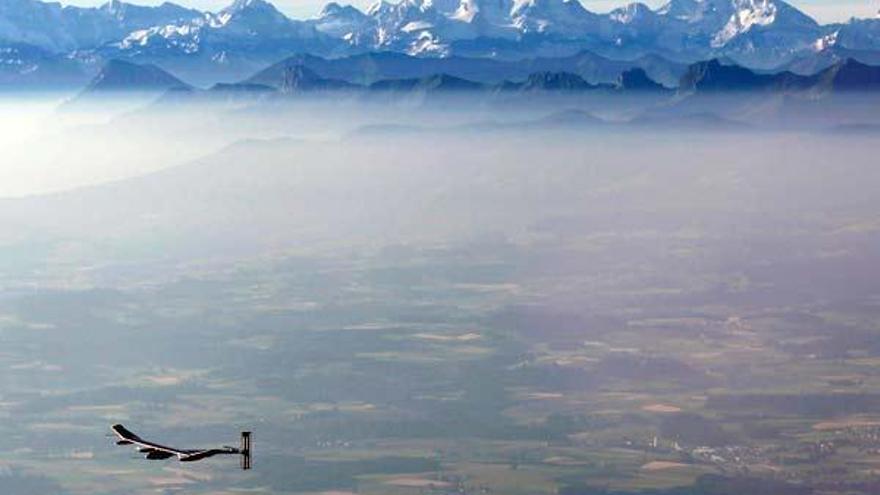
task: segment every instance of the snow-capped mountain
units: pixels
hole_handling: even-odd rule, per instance
[[[206,12],[186,21],[155,26],[130,32],[119,41],[99,47],[97,51],[105,58],[129,59],[141,63],[156,63],[196,84],[211,84],[219,81],[226,82],[238,80],[265,66],[294,53],[302,52],[326,54],[335,46],[343,44],[341,40],[320,32],[314,23],[290,19],[265,0],[236,0],[233,4],[215,13]]]
[[[373,49],[401,51],[409,54],[435,56],[448,55],[455,51],[456,43],[491,40],[516,43],[527,37],[557,37],[571,39],[589,37],[599,26],[600,16],[589,12],[576,0],[405,0],[395,4],[381,0],[369,8],[362,18],[350,12],[345,15],[347,29],[334,31],[338,36],[362,47],[367,43]],[[326,25],[339,26],[339,9],[326,10],[315,22],[320,26]]]
[[[609,16],[614,23],[609,31],[617,49],[629,48],[646,53],[663,53],[673,57],[693,60],[718,56],[727,56],[754,66],[779,65],[779,59],[787,60],[798,51],[806,49],[822,33],[821,28],[815,21],[782,0],[672,0],[655,11],[642,4],[632,4],[611,12]]]
[[[43,2],[36,0],[3,0],[0,4],[0,44],[18,43],[27,44],[57,53],[79,49],[90,48],[120,39],[133,31],[157,25],[184,21],[197,16],[201,13],[169,2],[156,7],[144,7],[113,0],[97,8],[83,8]]]
[[[361,41],[350,37],[354,33],[359,33],[367,31],[368,26],[373,19],[357,9],[349,5],[343,6],[335,2],[329,2],[322,10],[314,23],[315,27],[318,31],[334,38],[343,39],[352,44],[357,44]]]
[[[724,54],[757,65],[779,65],[779,59],[810,47],[825,32],[815,21],[782,0],[673,0],[655,11],[640,3],[629,4],[604,15],[589,12],[576,0],[405,0],[394,5],[381,0],[359,16],[351,6],[344,11],[337,5],[327,9],[314,22],[326,32],[362,48],[366,43],[374,49],[391,50],[426,56],[444,56],[453,53],[498,55],[499,48],[512,43],[529,54],[570,54],[583,49],[590,49],[605,55],[630,57],[653,53],[669,54],[679,59],[695,59]]]
[[[140,50],[160,49],[175,50],[184,53],[195,53],[212,45],[224,44],[253,46],[286,41],[298,41],[318,38],[318,34],[313,25],[304,22],[291,20],[281,13],[271,4],[263,0],[236,0],[233,4],[216,13],[205,13],[183,22],[152,26],[148,28],[131,32],[114,46],[121,49],[136,52]]]

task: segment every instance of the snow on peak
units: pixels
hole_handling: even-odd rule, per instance
[[[239,12],[247,9],[254,8],[262,8],[269,7],[273,9],[275,7],[264,0],[236,0],[231,4],[222,10],[224,11],[233,12]]]
[[[629,24],[641,17],[654,14],[653,12],[645,3],[635,2],[614,10],[609,13],[609,17],[615,21],[624,24]]]
[[[479,13],[481,9],[478,0],[461,0],[457,9],[452,16],[452,18],[459,21],[468,23],[472,22]]]
[[[750,30],[754,26],[766,26],[772,24],[776,21],[777,11],[777,5],[770,0],[733,0],[733,6],[736,10],[731,15],[724,27],[714,36],[710,44],[714,48],[722,47],[735,37]]]
[[[342,5],[336,2],[330,2],[324,6],[316,18],[339,17],[352,18],[361,18],[366,15],[356,8],[350,5]]]
[[[441,57],[449,55],[449,47],[438,40],[433,34],[428,31],[422,31],[416,40],[407,51],[411,56],[428,55]]]
[[[282,33],[292,22],[289,18],[276,9],[274,5],[264,0],[237,0],[216,14],[209,15],[209,25],[214,28],[231,27],[250,36],[272,36]]]
[[[319,17],[324,17],[330,15],[335,15],[341,12],[343,8],[339,3],[335,2],[329,2],[323,7],[318,16]]]
[[[175,25],[157,26],[147,29],[138,30],[131,33],[114,46],[124,50],[128,50],[146,47],[155,42],[159,41],[184,53],[189,54],[199,52],[200,32],[201,26],[192,24]]]
[[[119,0],[110,0],[100,6],[100,9],[116,17],[121,17],[124,13],[125,8],[126,4]]]
[[[343,6],[335,2],[332,2],[327,4],[313,21],[316,29],[320,32],[346,41],[351,44],[356,44],[359,40],[358,35],[369,21],[370,18],[361,11],[350,5]]]
[[[387,13],[394,8],[394,4],[388,2],[384,0],[378,0],[369,6],[366,12],[367,15],[374,17]]]
[[[836,45],[839,37],[840,30],[836,30],[836,31],[821,37],[813,43],[812,48],[815,52],[820,52],[832,47]]]
[[[658,15],[666,16],[688,22],[697,22],[701,20],[706,6],[706,2],[702,0],[670,0],[669,2],[660,7],[657,11]]]
[[[410,33],[418,31],[423,31],[431,29],[434,27],[432,23],[425,21],[415,21],[405,24],[400,30],[406,33]]]

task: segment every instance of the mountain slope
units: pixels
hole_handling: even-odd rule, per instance
[[[716,58],[710,61],[693,64],[682,77],[679,86],[679,92],[697,92],[701,93],[714,92],[737,92],[792,89],[802,89],[808,86],[809,82],[807,78],[786,72],[774,74],[759,74],[741,66],[724,64]]]
[[[0,47],[0,88],[23,89],[34,90],[78,88],[87,83],[90,76],[88,68],[76,61],[62,55],[55,54],[38,47],[25,44],[15,43]]]
[[[85,89],[85,93],[118,92],[160,92],[174,88],[184,88],[189,86],[169,73],[154,65],[141,65],[119,60],[110,60],[89,84]]]
[[[518,90],[530,92],[543,91],[562,91],[567,92],[588,90],[597,88],[597,86],[592,85],[579,76],[575,74],[564,72],[538,72],[530,75],[523,83],[514,85]]]
[[[847,60],[835,64],[812,77],[816,91],[829,92],[872,92],[880,90],[880,66],[870,66],[851,59]]]
[[[375,92],[401,92],[421,95],[433,93],[449,93],[470,92],[484,90],[490,88],[486,85],[444,74],[438,74],[416,79],[388,80],[379,81],[369,86],[369,90]]]
[[[638,68],[633,68],[622,73],[614,85],[617,90],[643,92],[660,92],[668,90],[664,86],[651,79],[647,74],[644,69]]]

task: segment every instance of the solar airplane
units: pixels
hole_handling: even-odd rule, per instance
[[[120,424],[116,424],[111,427],[113,432],[118,438],[117,445],[133,445],[137,447],[139,452],[145,454],[145,458],[151,460],[162,460],[171,458],[176,456],[180,462],[194,462],[219,455],[241,455],[241,469],[251,469],[251,439],[250,432],[241,432],[241,448],[227,447],[197,450],[189,449],[180,449],[166,446],[146,440],[135,434]]]

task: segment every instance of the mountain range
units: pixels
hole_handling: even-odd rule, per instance
[[[568,72],[577,75],[594,84],[614,84],[623,72],[635,68],[643,69],[652,80],[669,87],[676,87],[680,78],[687,68],[686,64],[675,63],[657,56],[648,56],[626,61],[611,60],[588,51],[583,51],[567,57],[545,57],[516,60],[452,56],[440,58],[434,57],[420,57],[390,52],[374,52],[331,59],[308,55],[294,55],[271,65],[251,77],[251,82],[260,83],[277,79],[280,74],[292,67],[303,66],[325,78],[342,80],[350,83],[366,85],[386,79],[418,78],[444,74],[477,82],[493,84],[514,80],[523,80],[532,74],[542,72]]]
[[[218,12],[205,12],[168,3],[152,7],[134,5],[115,0],[91,9],[30,0],[4,0],[0,5],[0,86],[62,86],[84,82],[96,74],[104,61],[114,59],[153,64],[173,73],[188,83],[205,86],[220,82],[235,82],[290,56],[319,56],[326,59],[383,53],[400,54],[426,59],[445,59],[460,72],[466,72],[467,59],[547,61],[554,58],[569,64],[567,70],[587,53],[603,63],[591,73],[580,74],[592,83],[609,82],[625,70],[638,66],[649,73],[673,67],[663,84],[678,79],[674,69],[701,60],[723,58],[754,69],[767,70],[786,68],[803,73],[815,73],[841,60],[838,52],[867,63],[880,58],[880,19],[855,19],[839,24],[822,25],[783,0],[673,0],[656,10],[635,2],[602,15],[587,10],[576,0],[405,0],[394,4],[382,0],[365,10],[330,2],[314,19],[290,19],[265,0],[238,0]]]
[[[412,57],[396,60],[398,64],[385,67],[380,76],[369,66],[357,63],[357,58],[329,60],[313,57],[295,56],[273,65],[237,83],[218,83],[208,90],[198,90],[153,64],[142,65],[120,60],[110,60],[85,88],[81,94],[89,96],[123,91],[162,94],[167,92],[205,96],[234,93],[241,95],[292,95],[308,93],[389,93],[400,94],[445,92],[480,94],[501,94],[543,92],[579,93],[600,90],[610,93],[638,93],[672,94],[672,90],[653,79],[644,68],[635,66],[622,71],[612,83],[595,84],[576,72],[539,68],[520,77],[490,80],[471,79],[439,70],[434,65],[421,66],[422,59]],[[880,66],[869,65],[850,59],[838,62],[814,74],[802,75],[787,71],[768,73],[757,72],[741,66],[713,59],[684,66],[675,91],[679,96],[700,95],[773,94],[802,96],[814,100],[833,94],[855,93],[875,98],[880,92]],[[487,61],[497,74],[504,74],[502,62]],[[523,70],[534,69],[534,65],[526,65]]]

